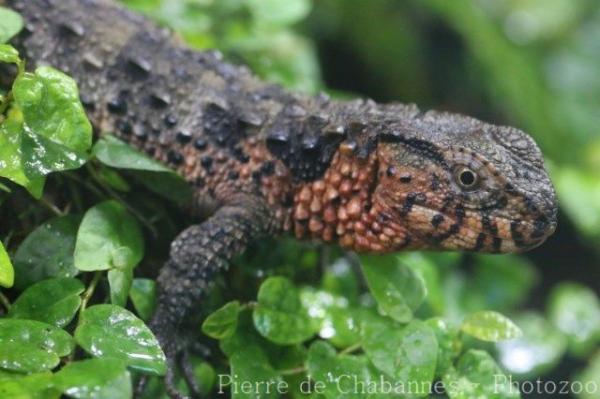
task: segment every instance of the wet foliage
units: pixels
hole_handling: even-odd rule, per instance
[[[424,0],[396,1],[324,0],[128,0],[123,3],[175,29],[192,47],[221,49],[230,60],[247,63],[262,77],[305,92],[327,91],[336,96],[367,95],[381,101],[395,100],[466,113],[501,124],[514,124],[530,132],[542,147],[561,201],[560,230],[547,244],[527,255],[490,256],[449,253],[406,253],[375,257],[346,254],[335,247],[322,247],[284,237],[254,244],[215,285],[212,294],[190,319],[188,328],[197,344],[190,360],[199,386],[211,398],[221,393],[237,398],[351,398],[426,397],[432,392],[451,398],[513,398],[528,395],[526,381],[547,381],[568,381],[567,393],[574,397],[593,398],[600,396],[600,302],[598,295],[600,255],[600,96],[600,49],[600,8],[594,0]],[[0,63],[13,65],[14,75],[0,98],[0,397],[35,398],[129,398],[140,375],[151,376],[144,398],[166,397],[160,377],[165,371],[164,355],[146,324],[155,306],[157,270],[166,259],[170,239],[188,223],[180,205],[189,197],[189,189],[173,172],[109,135],[92,142],[92,131],[80,103],[75,82],[52,66],[29,70],[12,46],[0,44]],[[0,8],[0,43],[6,42],[23,27],[18,15]],[[177,377],[181,391],[187,390],[183,377]],[[520,382],[523,393],[509,382]]]

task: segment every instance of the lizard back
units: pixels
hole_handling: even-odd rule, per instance
[[[293,230],[297,236],[340,242],[344,247],[379,252],[409,248],[453,249],[502,252],[525,250],[540,244],[556,227],[556,201],[553,187],[545,171],[541,152],[531,138],[517,129],[491,125],[466,116],[433,111],[421,112],[413,105],[394,104],[380,105],[368,100],[334,101],[324,95],[308,96],[295,94],[256,78],[246,67],[228,64],[218,52],[198,52],[185,47],[172,33],[106,0],[0,0],[22,13],[26,21],[26,29],[15,41],[34,64],[50,64],[72,75],[79,84],[82,100],[97,132],[110,132],[177,170],[196,188],[198,202],[215,208],[245,193],[265,200],[280,230]]]

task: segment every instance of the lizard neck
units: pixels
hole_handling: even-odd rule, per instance
[[[298,238],[308,238],[330,242],[338,242],[343,247],[359,251],[382,252],[394,245],[394,232],[389,228],[385,228],[380,218],[382,213],[377,202],[373,196],[373,191],[377,182],[379,166],[377,150],[373,150],[367,157],[358,157],[351,147],[342,144],[333,156],[330,166],[320,179],[299,185],[295,193],[291,227]]]

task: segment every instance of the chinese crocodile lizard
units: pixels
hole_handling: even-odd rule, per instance
[[[195,189],[195,205],[210,211],[210,217],[184,230],[172,243],[170,258],[159,276],[159,307],[150,324],[170,361],[167,383],[171,396],[179,396],[172,386],[172,371],[177,348],[175,334],[189,310],[198,305],[215,274],[227,268],[231,258],[243,251],[250,240],[290,232],[299,238],[335,242],[348,249],[379,253],[402,250],[429,249],[492,252],[519,252],[539,245],[555,230],[557,205],[554,190],[545,170],[541,152],[530,137],[518,129],[488,124],[466,116],[434,111],[423,112],[413,105],[376,103],[369,100],[336,101],[325,95],[310,96],[297,94],[256,78],[246,67],[228,64],[217,51],[201,52],[188,49],[172,33],[106,0],[0,0],[22,14],[27,25],[15,42],[31,64],[50,64],[73,76],[79,85],[82,101],[97,132],[111,132],[147,154],[177,170]]]

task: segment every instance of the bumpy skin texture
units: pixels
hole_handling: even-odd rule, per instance
[[[524,251],[542,243],[555,230],[557,205],[554,190],[545,170],[540,151],[531,138],[515,128],[494,126],[466,116],[431,111],[422,113],[413,105],[392,104],[382,105],[369,101],[334,101],[323,95],[312,97],[298,95],[257,79],[244,67],[227,64],[217,52],[199,52],[188,49],[169,32],[105,0],[0,0],[24,14],[26,29],[15,41],[31,64],[49,64],[66,71],[78,81],[83,102],[98,133],[108,131],[177,170],[195,187],[196,205],[213,216],[183,232],[172,245],[171,258],[159,277],[160,293],[159,311],[151,324],[170,358],[174,358],[173,335],[188,310],[198,303],[213,274],[226,267],[233,256],[242,251],[251,239],[291,231],[298,237],[339,243],[344,247],[360,251],[385,252],[409,249],[432,249],[495,252]]]

